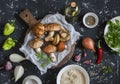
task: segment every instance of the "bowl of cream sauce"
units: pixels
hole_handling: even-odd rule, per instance
[[[90,81],[89,76],[86,70],[82,67],[78,65],[69,65],[60,70],[59,74],[58,72],[57,80],[57,84],[90,84]]]

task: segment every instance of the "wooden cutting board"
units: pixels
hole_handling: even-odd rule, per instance
[[[41,22],[37,20],[36,20],[28,9],[24,9],[26,10],[21,11],[19,15],[20,17],[29,27],[26,33],[27,34],[32,28],[36,23]],[[69,54],[65,56],[65,58],[56,66],[52,67],[52,69],[60,67],[65,64],[69,59],[70,61],[70,59],[72,56],[74,52],[75,46],[75,45],[74,43],[71,47],[71,50]]]

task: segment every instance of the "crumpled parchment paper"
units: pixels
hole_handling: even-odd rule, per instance
[[[35,38],[35,36],[31,33],[33,32],[29,32],[25,37],[24,42],[20,49],[20,51],[24,53],[26,57],[26,59],[30,60],[31,62],[37,66],[41,73],[42,74],[46,73],[47,71],[47,69],[51,68],[53,66],[57,66],[63,59],[71,50],[71,45],[75,44],[75,42],[79,39],[80,35],[80,33],[76,31],[75,30],[73,26],[66,21],[64,16],[60,14],[56,13],[58,14],[50,14],[44,17],[41,21],[41,23],[45,24],[50,23],[58,23],[63,27],[61,28],[66,28],[70,33],[71,39],[66,43],[67,47],[67,49],[66,49],[62,52],[58,53],[54,53],[56,56],[57,60],[56,62],[52,62],[47,65],[47,66],[43,68],[38,60],[35,55],[35,51],[31,48],[29,46],[29,44],[28,44],[31,39]]]

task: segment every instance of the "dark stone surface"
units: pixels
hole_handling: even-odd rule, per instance
[[[97,54],[92,52],[88,50],[86,50],[87,54],[87,57],[83,57],[81,61],[77,63],[72,60],[72,57],[68,62],[68,63],[64,65],[60,68],[52,70],[47,70],[49,71],[45,74],[41,76],[39,71],[35,65],[28,61],[26,61],[19,63],[13,63],[14,68],[17,65],[22,64],[25,69],[25,73],[21,79],[16,83],[14,83],[13,72],[14,71],[10,71],[0,70],[0,84],[22,84],[23,79],[28,75],[34,75],[32,74],[39,76],[42,80],[43,84],[56,84],[56,78],[58,73],[60,69],[66,65],[71,64],[76,64],[80,65],[85,68],[88,72],[90,76],[90,83],[93,84],[120,84],[120,69],[119,71],[120,65],[120,58],[117,54],[109,52],[111,51],[107,46],[104,41],[103,36],[104,29],[106,22],[107,21],[112,18],[116,16],[119,16],[120,12],[120,0],[77,0],[78,3],[81,9],[80,17],[77,22],[73,23],[72,23],[76,30],[77,31],[81,33],[82,35],[87,36],[88,36],[94,39],[96,47],[97,47],[97,42],[100,38],[102,41],[103,55],[103,59],[101,64],[97,65],[95,63],[95,59],[96,61]],[[64,14],[63,13],[64,9],[68,0],[0,0],[0,65],[4,64],[8,59],[8,56],[12,53],[16,53],[20,54],[24,56],[19,50],[23,42],[25,35],[25,33],[28,27],[18,16],[18,13],[25,8],[28,8],[37,19],[41,19],[42,18],[46,15],[49,14],[53,14],[57,12]],[[10,35],[9,37],[11,37],[18,40],[17,44],[15,47],[8,51],[3,51],[1,48],[3,44],[4,40],[9,36],[7,36],[3,36],[3,26],[4,26],[6,22],[10,22],[12,20],[16,20],[15,23],[16,28],[14,33]],[[96,28],[90,29],[87,28],[83,25],[82,20],[83,15],[88,12],[93,12],[97,14],[99,18],[100,19],[99,24]],[[113,70],[112,72],[104,75],[101,72],[101,67],[104,65],[110,66]],[[82,49],[80,43],[81,45],[81,37],[80,39],[77,43],[75,51],[73,56],[77,54],[82,53],[81,51]],[[91,63],[87,65],[82,63],[84,62],[83,61],[87,59],[91,59]]]

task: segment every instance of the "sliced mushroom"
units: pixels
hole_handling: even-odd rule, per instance
[[[64,29],[61,29],[63,30],[59,30],[61,31],[59,32],[61,37],[60,40],[63,41],[68,41],[70,39],[70,35],[68,31]]]
[[[44,27],[42,23],[37,23],[33,28],[32,30],[35,36],[37,37],[41,37],[42,34],[43,36],[44,32]]]
[[[53,37],[54,35],[54,31],[51,31],[51,33],[50,31],[48,35],[45,39],[46,42],[51,41],[55,40],[54,39]]]
[[[45,31],[59,31],[61,29],[61,25],[57,23],[51,23],[43,25],[45,26]]]
[[[37,38],[30,40],[29,45],[31,48],[35,49],[40,48],[43,44],[44,43],[42,39],[38,38]]]
[[[56,34],[52,43],[53,45],[57,45],[59,43],[60,39],[60,35],[58,34]]]

